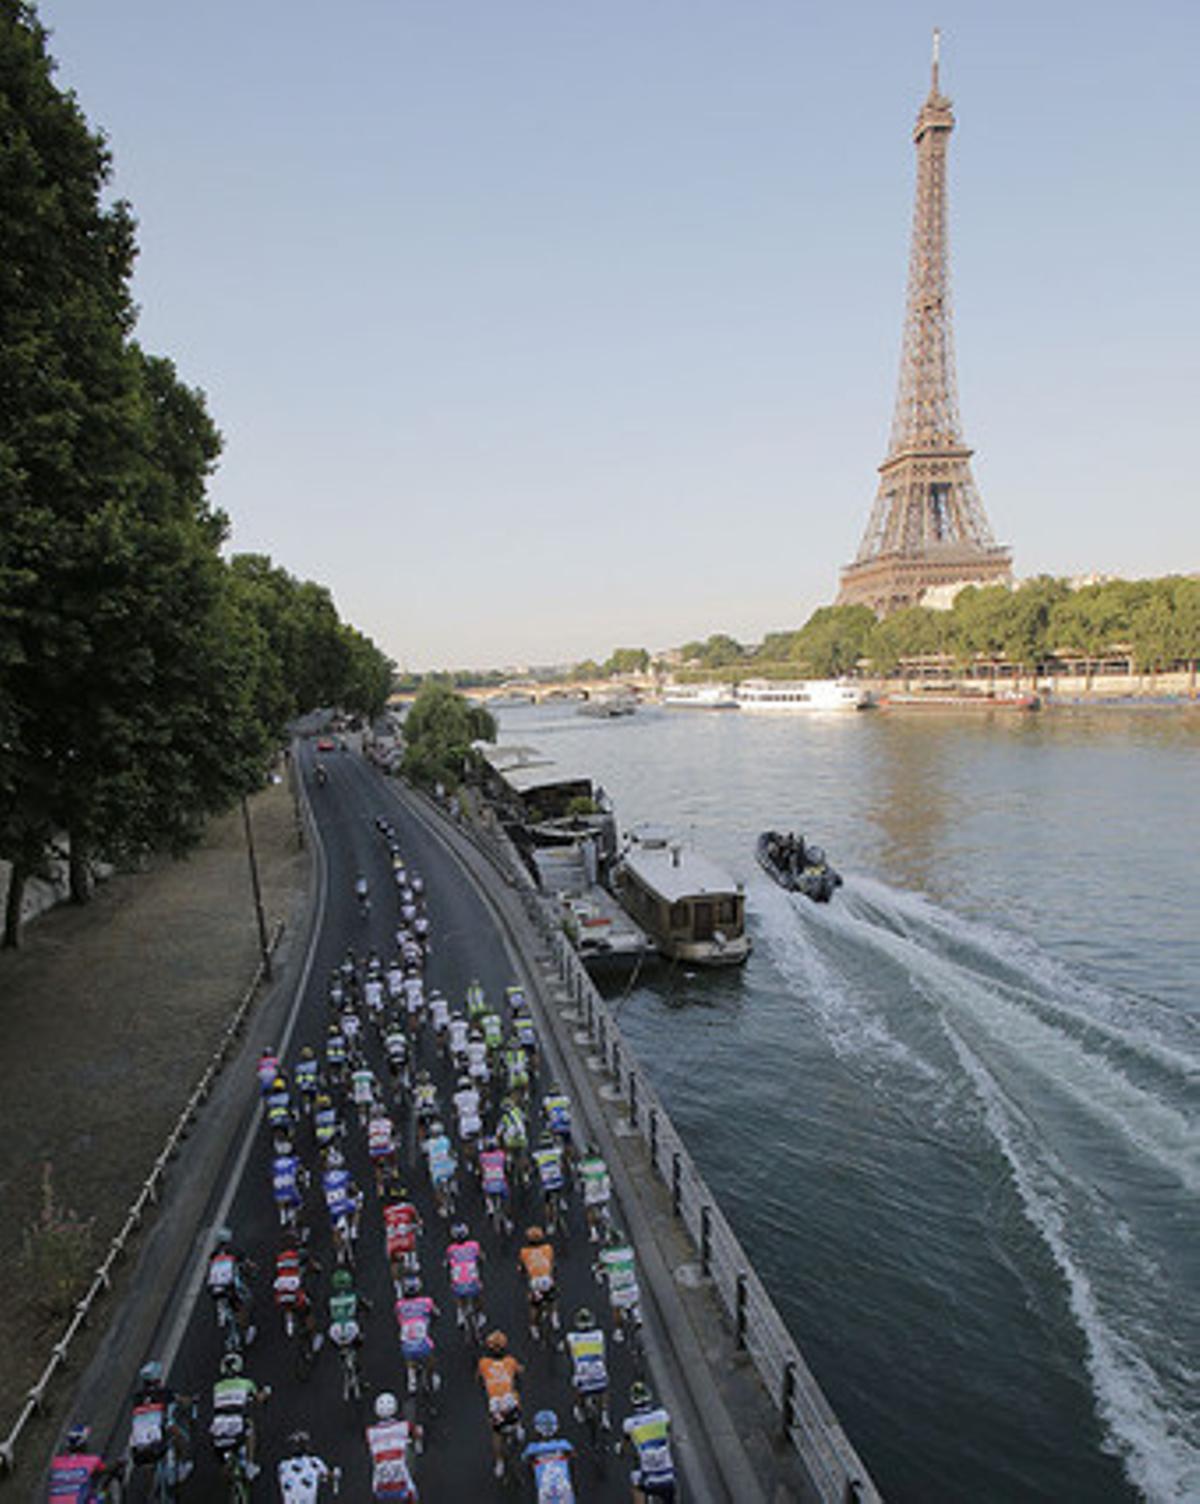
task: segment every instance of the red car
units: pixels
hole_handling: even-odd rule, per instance
[[[330,752],[335,750],[335,743],[330,737],[323,737],[317,743],[317,750],[320,752]]]

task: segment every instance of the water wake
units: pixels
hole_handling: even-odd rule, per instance
[[[1150,1000],[1131,999],[1097,985],[1017,935],[945,911],[923,898],[855,878],[827,910],[779,892],[756,895],[773,957],[783,975],[799,986],[838,1056],[870,1064],[891,1096],[907,1091],[887,1070],[935,1078],[957,1101],[966,1087],[983,1132],[1005,1161],[1023,1213],[1062,1274],[1072,1317],[1086,1344],[1088,1373],[1099,1418],[1132,1483],[1151,1500],[1200,1498],[1200,1438],[1188,1404],[1197,1376],[1188,1343],[1198,1333],[1185,1278],[1177,1271],[1180,1229],[1161,1209],[1200,1192],[1200,1137],[1188,1091],[1200,1068],[1200,1044],[1194,1022]]]

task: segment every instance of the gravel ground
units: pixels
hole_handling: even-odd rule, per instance
[[[50,1163],[58,1201],[81,1217],[94,1220],[94,1266],[118,1228],[258,964],[258,939],[240,809],[212,821],[201,845],[183,861],[157,860],[147,871],[111,877],[86,907],[61,906],[27,927],[19,952],[0,952],[0,1103],[0,1276],[0,1439],[6,1436],[64,1323],[40,1314],[22,1264],[23,1232],[40,1214],[43,1166]],[[293,798],[286,782],[263,789],[250,804],[267,923],[299,922],[309,862],[299,846]],[[65,1404],[72,1379],[56,1382],[51,1399]],[[82,1362],[73,1351],[70,1372],[77,1375]]]

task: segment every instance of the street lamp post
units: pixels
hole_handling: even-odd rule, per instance
[[[241,797],[241,806],[247,849],[263,967],[264,978],[268,981],[272,979],[272,970],[269,943],[262,903],[260,884],[247,799],[244,793]]]

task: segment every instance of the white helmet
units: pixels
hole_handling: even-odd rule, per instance
[[[389,1392],[383,1392],[377,1396],[374,1407],[376,1416],[380,1421],[393,1420],[398,1412],[398,1402],[395,1395]]]

